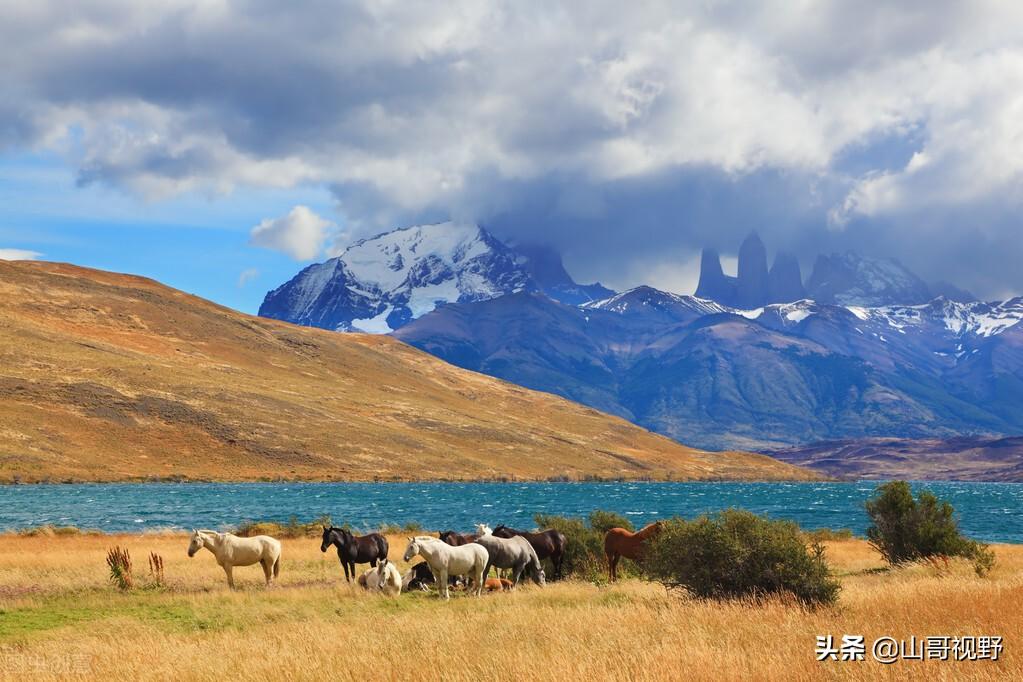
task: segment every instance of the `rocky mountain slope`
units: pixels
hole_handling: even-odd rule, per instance
[[[567,400],[459,369],[386,336],[332,333],[244,315],[142,278],[52,263],[0,261],[0,482],[56,480],[125,480],[157,477],[224,480],[297,479],[319,480],[637,477],[690,479],[721,478],[759,479],[802,478],[814,475],[761,455],[701,452]]]
[[[924,305],[877,307],[823,305],[808,300],[741,311],[715,302],[643,287],[579,308],[560,305],[538,295],[521,294],[469,305],[449,305],[396,332],[400,339],[456,364],[589,404],[685,442],[709,448],[765,448],[830,439],[874,436],[947,437],[970,433],[1013,434],[1023,430],[1023,298],[999,303],[962,303],[939,299]]]

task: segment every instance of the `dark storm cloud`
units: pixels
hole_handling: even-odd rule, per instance
[[[102,183],[158,199],[186,191],[225,193],[238,186],[327,185],[337,198],[346,238],[416,221],[456,218],[480,221],[512,241],[545,240],[563,248],[577,273],[623,286],[652,278],[654,284],[682,286],[699,246],[712,245],[729,254],[748,230],[758,229],[770,248],[795,250],[807,269],[817,251],[849,248],[900,258],[929,279],[950,279],[987,295],[1022,289],[1017,219],[1023,175],[1023,50],[1017,27],[1022,17],[1019,4],[995,2],[903,2],[876,9],[863,3],[637,3],[463,2],[437,3],[184,1],[151,4],[114,0],[84,0],[76,3],[0,2],[0,149],[58,149],[75,166],[81,184]]]

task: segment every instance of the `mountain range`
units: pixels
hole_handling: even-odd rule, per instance
[[[769,269],[765,245],[752,233],[740,247],[737,276],[724,275],[717,252],[704,250],[698,295],[680,295],[644,286],[596,299],[604,287],[575,285],[556,254],[494,249],[513,270],[476,271],[485,283],[499,282],[506,272],[520,273],[511,289],[490,285],[474,290],[486,295],[452,296],[432,310],[403,319],[392,336],[459,366],[577,401],[702,448],[774,450],[815,442],[870,438],[932,439],[1023,434],[1023,298],[984,303],[950,284],[928,284],[895,260],[866,258],[854,253],[820,255],[805,282],[795,256],[780,252]],[[481,228],[467,228],[463,234],[499,243]]]
[[[361,480],[610,478],[737,479],[815,479],[815,474],[759,454],[702,452],[576,403],[458,368],[386,336],[334,333],[248,316],[143,278],[54,263],[0,261],[0,482],[148,480],[154,478],[214,480]]]

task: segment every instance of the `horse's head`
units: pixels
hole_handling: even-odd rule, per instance
[[[507,539],[512,537],[514,535],[509,531],[508,527],[503,524],[500,524],[492,530],[491,534],[495,536],[495,537]]]
[[[447,544],[452,545],[456,544],[453,541],[456,534],[454,530],[448,530],[446,531],[441,531],[439,534],[439,540]]]
[[[328,548],[333,542],[332,535],[335,528],[331,527],[323,526],[322,538],[321,545],[321,552],[325,552]]]
[[[199,530],[193,528],[193,531],[187,551],[189,557],[193,557],[204,545],[204,540]]]
[[[490,535],[494,532],[492,530],[486,523],[478,523],[475,527],[479,537]]]
[[[409,536],[409,541],[402,559],[407,562],[411,560],[415,556],[419,554],[420,548],[419,544],[415,538]]]
[[[546,586],[546,578],[544,569],[541,567],[535,569],[533,573],[533,579],[536,584],[542,587]]]

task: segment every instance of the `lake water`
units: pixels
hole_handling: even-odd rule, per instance
[[[303,522],[328,513],[336,523],[348,522],[357,530],[375,529],[384,523],[416,522],[429,529],[469,529],[477,522],[532,528],[535,512],[584,517],[596,507],[627,514],[638,527],[652,520],[676,515],[691,518],[702,513],[734,507],[796,522],[806,528],[849,528],[862,535],[868,523],[863,504],[877,483],[850,483],[234,483],[73,484],[0,486],[0,530],[49,524],[132,532],[168,528],[228,528],[250,520],[286,521],[293,515]],[[984,541],[1023,543],[1023,484],[928,482],[914,484],[915,489],[928,489],[954,504],[963,533]]]

